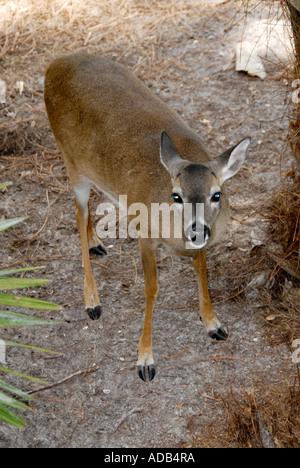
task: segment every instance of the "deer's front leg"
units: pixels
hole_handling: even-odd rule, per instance
[[[140,238],[139,241],[145,280],[145,290],[146,308],[143,332],[139,344],[138,362],[137,362],[139,377],[146,382],[147,374],[149,377],[149,381],[153,380],[155,373],[154,362],[152,348],[152,337],[151,333],[152,325],[152,318],[154,303],[157,297],[159,290],[157,275],[156,252],[156,248],[152,241],[148,239],[144,239]]]
[[[204,323],[209,336],[213,339],[220,340],[226,340],[228,336],[214,312],[211,302],[207,282],[206,250],[201,250],[198,255],[194,260],[193,258],[194,268],[197,275],[199,288],[200,310],[200,314],[201,318]]]

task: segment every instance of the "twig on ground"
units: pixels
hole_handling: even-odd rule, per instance
[[[62,384],[68,381],[77,376],[89,374],[95,372],[100,369],[101,366],[96,366],[88,369],[84,369],[80,370],[61,380],[56,382],[32,391],[28,392],[28,394],[32,394],[39,393]]]

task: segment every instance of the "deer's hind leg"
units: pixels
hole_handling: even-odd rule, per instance
[[[99,319],[101,314],[101,306],[92,270],[90,258],[90,243],[89,238],[91,235],[91,224],[89,206],[88,202],[89,200],[91,184],[86,181],[84,182],[73,186],[75,196],[76,214],[76,220],[80,232],[82,255],[83,265],[85,274],[84,285],[84,291],[86,311],[91,319],[94,320]]]

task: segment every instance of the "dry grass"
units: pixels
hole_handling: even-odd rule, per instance
[[[300,314],[299,310],[300,302],[300,176],[293,172],[287,176],[286,180],[269,201],[265,209],[265,218],[268,222],[268,226],[270,247],[267,246],[262,255],[267,255],[270,266],[270,280],[273,284],[268,297],[268,315],[275,318],[269,322],[271,329],[273,343],[282,342],[290,343],[299,336],[300,328]]]
[[[300,280],[300,202],[299,198],[300,190],[300,176],[294,171],[286,176],[286,181],[277,193],[275,193],[269,203],[266,215],[269,221],[269,230],[271,239],[282,247],[284,256],[281,263],[279,263],[273,274],[275,276],[278,270],[283,269],[297,280]],[[289,267],[286,266],[288,262]]]
[[[65,51],[90,46],[97,49],[101,47],[102,51],[110,51],[124,43],[133,45],[140,44],[153,48],[169,38],[171,32],[187,26],[185,19],[192,15],[199,15],[200,8],[208,2],[203,1],[183,0],[172,1],[132,0],[121,1],[117,0],[97,0],[93,2],[89,0],[67,0],[63,2],[56,0],[42,0],[38,3],[34,0],[18,0],[8,1],[0,1],[0,28],[2,32],[0,38],[0,58],[17,53],[21,48],[23,57],[34,56],[41,47],[45,53],[47,49],[53,54],[59,51]]]
[[[224,400],[224,405],[227,411],[229,422],[228,431],[230,436],[237,443],[238,447],[251,448],[298,448],[300,445],[300,422],[299,418],[300,402],[300,392],[299,379],[291,385],[284,385],[269,389],[261,396],[257,396],[254,390],[247,391],[244,397],[238,399],[233,394],[231,399]]]
[[[300,385],[299,374],[291,384],[285,383],[277,387],[250,389],[239,395],[232,391],[225,396],[215,395],[212,399],[213,413],[220,415],[220,411],[225,412],[226,426],[218,424],[219,416],[200,431],[195,420],[191,419],[189,428],[193,435],[189,443],[182,442],[181,447],[206,448],[300,448]]]

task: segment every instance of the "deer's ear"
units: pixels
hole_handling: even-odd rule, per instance
[[[217,166],[218,177],[219,177],[221,183],[234,176],[241,168],[244,163],[250,143],[252,138],[248,137],[230,149],[214,160]]]
[[[176,179],[180,171],[182,164],[186,162],[178,153],[174,144],[168,135],[164,130],[161,135],[160,150],[160,158],[161,162],[171,175],[172,179]]]

